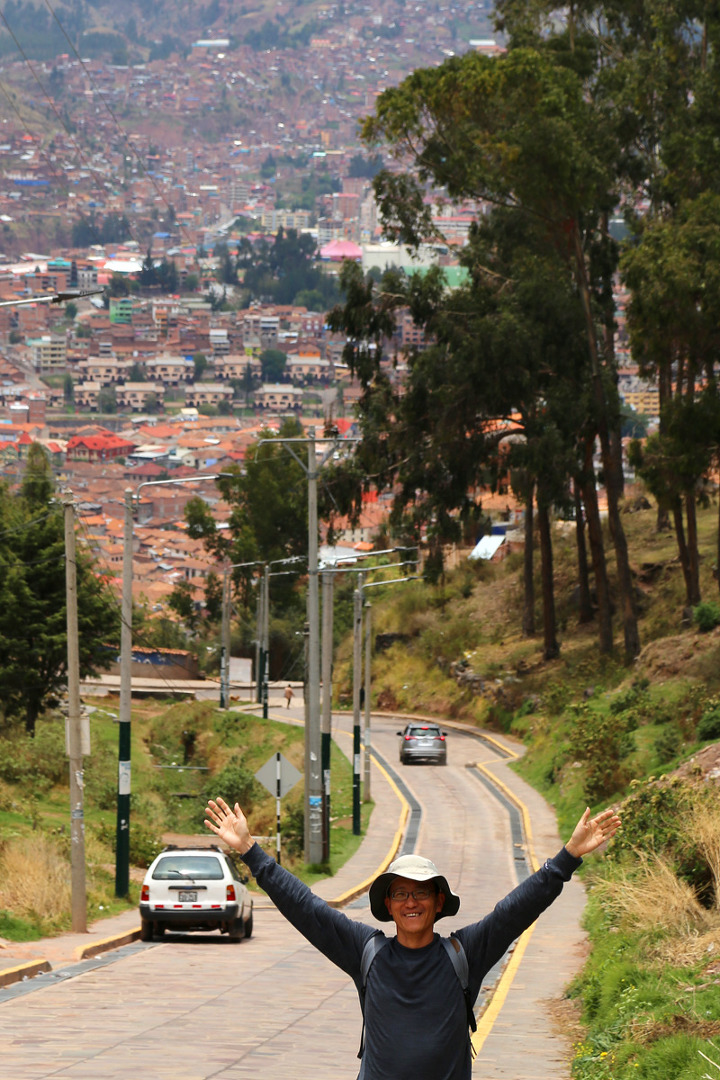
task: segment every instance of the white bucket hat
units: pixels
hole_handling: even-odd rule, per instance
[[[369,897],[372,914],[380,921],[391,921],[392,917],[384,901],[391,883],[397,876],[420,882],[436,881],[438,890],[446,896],[442,910],[436,915],[436,919],[455,915],[459,910],[460,898],[452,892],[445,877],[441,875],[432,861],[415,854],[401,856],[392,862],[386,871],[375,879],[369,890]]]

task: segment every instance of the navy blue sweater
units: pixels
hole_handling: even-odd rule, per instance
[[[364,1080],[471,1080],[471,1060],[465,1004],[459,981],[437,933],[431,944],[419,949],[403,947],[394,936],[377,955],[368,974],[365,1005],[365,1027]],[[243,858],[253,875],[288,920],[331,961],[350,976],[360,991],[362,949],[375,930],[351,919],[322,900],[255,844]],[[572,857],[565,848],[500,901],[488,916],[455,932],[467,954],[472,1001],[476,999],[485,975],[518,936],[553,902],[582,860]]]

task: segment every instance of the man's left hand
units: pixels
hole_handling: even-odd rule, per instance
[[[610,809],[603,811],[592,819],[590,808],[587,808],[574,830],[571,838],[565,845],[567,851],[575,857],[580,858],[594,851],[613,837],[620,826],[621,820],[614,810]]]

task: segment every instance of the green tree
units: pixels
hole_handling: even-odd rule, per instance
[[[36,444],[31,447],[19,497],[11,494],[5,486],[0,488],[0,514],[3,524],[0,534],[0,699],[6,723],[21,717],[29,734],[34,734],[36,721],[47,702],[67,684],[67,626],[65,572],[64,511],[53,498],[54,487],[49,464],[42,448]],[[113,654],[105,647],[118,639],[119,627],[118,608],[86,553],[77,549],[77,588],[80,672],[83,678],[109,666]]]
[[[599,338],[598,323],[605,315],[599,308],[592,268],[613,255],[601,226],[617,202],[618,145],[615,132],[595,103],[582,76],[547,50],[516,48],[496,61],[472,52],[449,60],[436,68],[419,70],[378,98],[375,115],[365,122],[362,135],[372,145],[387,144],[394,153],[413,162],[415,174],[382,172],[373,181],[387,234],[415,245],[434,233],[430,210],[424,199],[424,183],[446,191],[450,199],[474,198],[523,213],[543,226],[548,244],[563,261],[583,306],[595,425],[600,442],[622,606],[626,654],[634,657],[640,650],[634,589],[619,505],[622,485],[614,438],[619,414],[614,359]],[[608,272],[601,279],[607,286]]]
[[[200,381],[208,366],[207,356],[203,352],[199,351],[193,354],[193,360],[194,370],[193,377],[195,382]]]
[[[203,539],[208,550],[220,560],[228,560],[231,564],[272,561],[292,557],[301,558],[307,554],[307,482],[304,470],[279,440],[302,437],[302,428],[295,419],[284,422],[278,435],[268,432],[263,433],[264,444],[249,448],[244,471],[237,469],[215,481],[224,499],[231,507],[227,529],[220,530],[207,504],[200,497],[190,500],[185,511],[189,535],[194,539]],[[252,567],[233,570],[233,583],[240,601],[246,605],[254,602],[252,583],[258,571]],[[292,605],[298,572],[282,576],[273,588],[273,604],[281,608]],[[301,444],[293,448],[301,459],[306,452]]]
[[[287,354],[281,350],[275,349],[266,349],[261,352],[259,358],[261,363],[262,377],[265,382],[276,383],[282,381],[285,375],[287,360]]]
[[[117,394],[114,386],[106,386],[99,391],[97,401],[97,407],[99,412],[104,413],[115,413],[117,410]]]
[[[194,595],[194,590],[189,581],[181,580],[174,587],[168,599],[168,606],[177,613],[191,632],[196,630],[199,619],[199,614],[197,610]]]

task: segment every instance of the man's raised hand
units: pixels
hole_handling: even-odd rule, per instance
[[[216,800],[209,800],[206,809],[205,825],[211,830],[225,843],[240,854],[245,854],[252,846],[254,842],[250,832],[246,818],[236,802],[233,811],[221,797]]]
[[[571,838],[565,846],[570,854],[579,858],[594,851],[613,837],[620,826],[621,818],[610,808],[591,818],[591,810],[587,808],[575,828]]]

